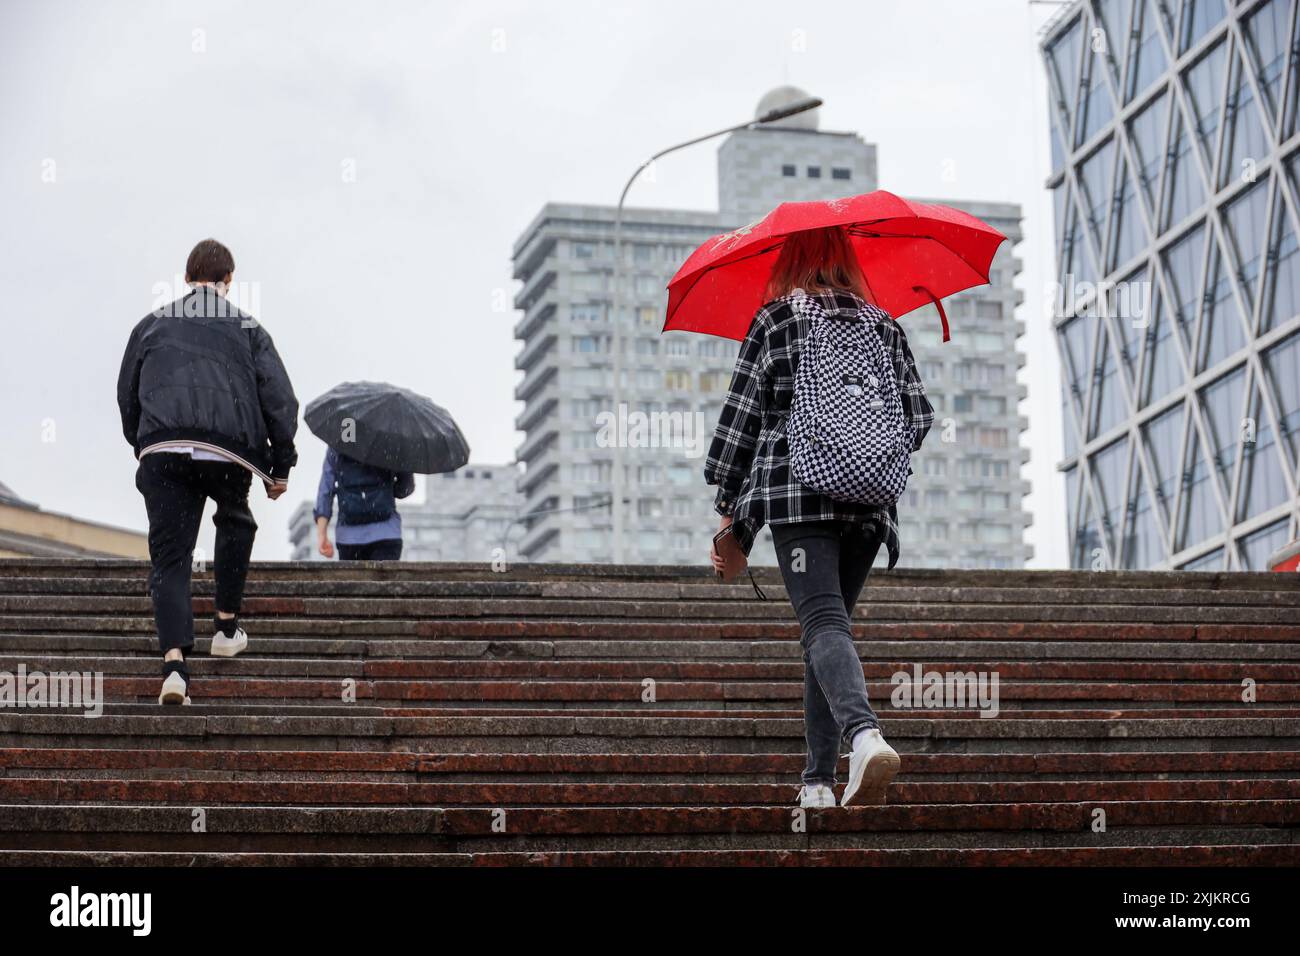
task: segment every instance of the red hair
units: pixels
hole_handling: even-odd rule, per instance
[[[842,227],[833,226],[792,233],[786,237],[771,272],[765,292],[765,301],[772,301],[800,288],[811,294],[839,290],[852,292],[867,301],[875,303],[846,231]]]

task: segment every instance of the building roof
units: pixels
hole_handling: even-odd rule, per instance
[[[34,503],[25,500],[21,498],[8,486],[0,481],[0,503],[15,506],[32,508],[36,507]]]

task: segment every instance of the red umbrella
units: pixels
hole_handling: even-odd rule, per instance
[[[895,318],[933,301],[943,324],[943,341],[949,340],[948,321],[939,299],[988,281],[988,268],[999,245],[1007,237],[972,215],[951,207],[905,200],[883,189],[862,195],[826,201],[783,203],[756,223],[708,239],[687,259],[668,285],[669,296],[664,330],[696,331],[737,340],[744,339],[757,309],[764,304],[764,290],[784,239],[792,233],[831,226],[846,226],[871,293],[879,306]]]

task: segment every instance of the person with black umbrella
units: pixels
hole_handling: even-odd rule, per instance
[[[412,472],[397,472],[360,462],[330,448],[325,456],[314,512],[318,533],[318,551],[326,558],[334,557],[335,549],[329,538],[329,525],[335,497],[339,503],[336,535],[339,560],[400,560],[403,546],[401,518],[395,501],[410,496],[416,488]]]
[[[409,496],[414,490],[414,473],[432,474],[456,470],[468,461],[469,446],[449,413],[429,399],[401,387],[379,382],[344,382],[309,403],[304,414],[308,426],[329,448],[323,468],[314,515],[318,531],[318,548],[323,557],[333,557],[334,547],[329,540],[328,527],[334,498],[338,498],[339,516],[336,534],[339,557],[344,560],[398,560],[402,553],[401,522],[395,500]]]

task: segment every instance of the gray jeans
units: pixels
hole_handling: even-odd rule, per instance
[[[802,778],[805,784],[834,784],[841,739],[848,745],[858,731],[879,727],[878,720],[869,703],[862,665],[854,647],[849,619],[881,543],[869,535],[862,526],[842,520],[772,525],[773,541],[787,592],[801,627],[801,642],[805,666],[804,701],[807,762]]]

